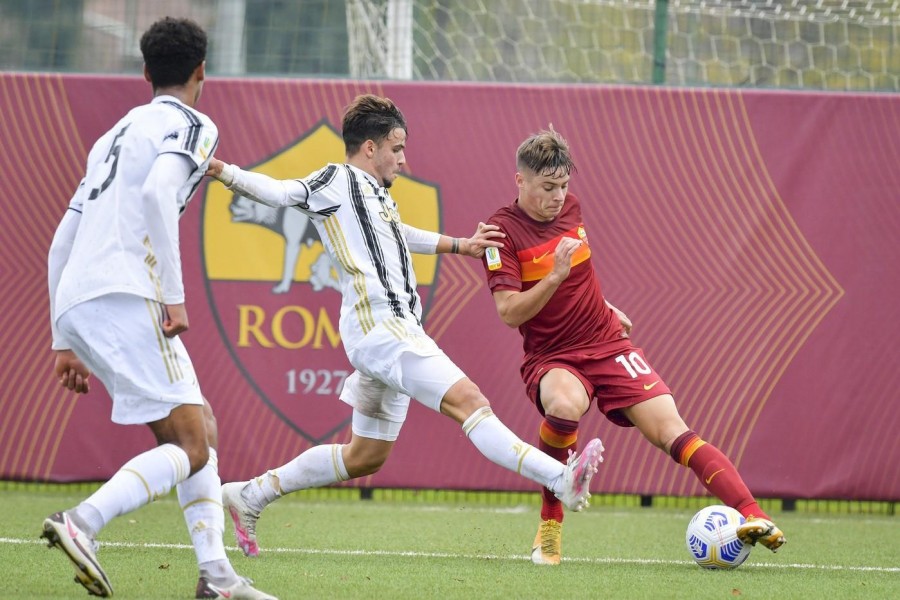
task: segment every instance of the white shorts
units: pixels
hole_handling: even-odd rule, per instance
[[[57,325],[76,354],[103,383],[113,402],[112,421],[121,424],[145,424],[167,417],[172,409],[180,405],[203,405],[203,399],[192,363],[182,342],[178,337],[167,338],[162,334],[163,304],[134,295],[121,293],[102,296],[74,306],[58,317]]]
[[[439,412],[442,399],[450,387],[466,376],[424,331],[417,323],[402,319],[391,319],[378,325],[364,337],[360,343],[348,351],[348,358],[356,369],[345,382],[340,396],[341,400],[354,407],[353,432],[361,437],[390,441],[396,440],[407,413],[411,396],[427,407]]]

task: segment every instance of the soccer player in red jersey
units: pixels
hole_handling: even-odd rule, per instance
[[[606,301],[591,261],[591,250],[582,217],[580,201],[567,190],[574,165],[566,139],[551,129],[531,136],[518,147],[516,182],[519,192],[515,202],[498,210],[488,221],[506,234],[503,248],[489,248],[484,258],[488,284],[501,320],[522,333],[525,353],[521,371],[528,395],[542,415],[539,448],[562,461],[576,448],[579,421],[595,400],[600,411],[617,426],[636,426],[646,439],[695,473],[707,490],[748,519],[737,533],[746,544],[759,542],[775,552],[785,541],[784,535],[759,506],[730,460],[716,447],[704,441],[687,426],[679,414],[670,389],[629,338],[631,323],[627,316]],[[545,488],[538,532],[531,552],[534,564],[560,564],[563,506]]]

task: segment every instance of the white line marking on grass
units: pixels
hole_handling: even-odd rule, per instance
[[[437,505],[409,503],[401,505],[404,511],[427,513],[448,513],[517,514],[536,514],[540,507],[539,500],[532,504],[518,504],[506,506],[489,506],[478,503],[468,503],[461,501],[456,505],[444,504]],[[657,519],[669,521],[676,520],[687,523],[696,511],[692,509],[669,507],[661,507],[657,509],[642,509],[641,519]],[[634,512],[620,509],[614,506],[606,506],[599,503],[591,506],[591,511],[578,513],[577,519],[594,520],[602,520],[622,516],[633,516]],[[321,508],[332,509],[336,503],[292,499],[287,502],[283,499],[277,504],[271,505],[267,510],[279,509],[284,510],[300,507],[310,511]],[[843,522],[839,516],[832,518],[793,512],[792,520],[818,525],[830,526]],[[854,523],[881,526],[887,522],[893,522],[894,517],[887,515],[876,515],[871,518],[865,518],[861,515],[850,515],[856,517]],[[376,500],[366,505],[368,510],[396,511],[398,504]],[[357,500],[342,501],[346,503],[361,502]],[[164,500],[158,500],[153,504],[159,504]]]
[[[294,548],[272,548],[266,547],[263,552],[268,553],[343,556],[376,556],[425,558],[530,561],[530,557],[526,555],[460,554],[410,551],[356,550],[329,550]],[[900,573],[899,567],[821,565],[797,563],[752,563],[743,567],[752,569],[761,568],[796,569],[835,571],[848,571]],[[595,564],[694,565],[689,561],[682,561],[655,559],[634,559],[614,557],[581,558],[565,557],[562,562]],[[111,542],[102,542],[101,547],[128,548],[152,548],[192,550],[193,546],[186,544]],[[0,537],[0,543],[13,545],[18,544],[28,545],[37,544],[45,545],[47,543],[39,540]],[[226,547],[230,552],[240,552],[236,547]]]

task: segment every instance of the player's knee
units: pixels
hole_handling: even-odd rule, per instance
[[[480,408],[491,405],[488,400],[481,392],[477,385],[466,377],[452,386],[445,395],[441,404],[441,412],[461,423],[470,415]]]
[[[193,475],[205,467],[209,461],[209,447],[204,439],[202,442],[194,443],[182,446],[182,449],[187,453],[190,464],[190,474]]]
[[[541,394],[541,403],[544,410],[544,414],[562,419],[574,421],[579,421],[589,407],[589,402],[587,399],[577,395],[561,394]]]
[[[386,461],[387,456],[380,456],[366,455],[368,456],[354,457],[350,460],[345,461],[345,467],[351,479],[371,475],[377,473]]]
[[[351,479],[371,475],[378,472],[389,456],[393,446],[392,442],[354,436],[350,443],[341,447],[341,454],[347,473]]]

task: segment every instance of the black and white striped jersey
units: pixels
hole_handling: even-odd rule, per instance
[[[259,173],[244,171],[230,165],[224,177],[230,188],[254,200],[272,206],[285,206],[300,210],[310,217],[337,272],[342,296],[340,331],[345,348],[352,348],[379,323],[398,318],[412,320],[421,324],[422,309],[410,251],[434,253],[440,234],[412,228],[402,223],[397,206],[387,189],[380,186],[373,176],[352,165],[331,163],[302,179],[278,181]]]
[[[208,117],[171,96],[157,96],[148,104],[134,108],[96,142],[89,154],[84,178],[69,205],[69,210],[81,213],[70,253],[56,288],[55,305],[57,316],[73,305],[105,294],[124,292],[171,304],[184,303],[179,243],[178,220],[202,179],[218,143],[218,129]]]
[[[387,189],[380,186],[371,175],[349,164],[330,164],[301,180],[309,191],[305,204],[296,207],[311,216],[323,243],[338,273],[343,298],[341,311],[340,330],[345,347],[352,347],[379,322],[391,318],[408,318],[421,322],[422,307],[411,256],[397,206]]]

